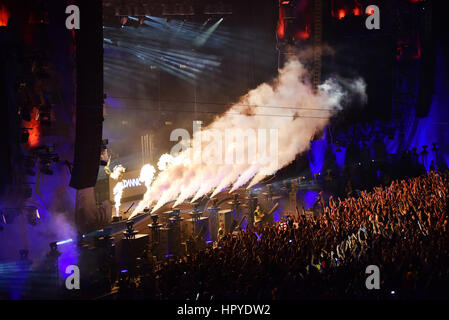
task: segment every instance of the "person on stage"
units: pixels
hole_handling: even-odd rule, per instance
[[[225,235],[225,227],[223,222],[220,223],[220,228],[218,230],[218,241],[222,240]]]
[[[254,212],[254,226],[257,226],[261,224],[264,215],[261,210],[260,205],[257,205],[257,206]]]

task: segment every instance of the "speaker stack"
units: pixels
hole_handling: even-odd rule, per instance
[[[76,189],[82,189],[95,186],[97,178],[100,161],[102,134],[103,110],[103,97],[104,93],[103,84],[103,35],[102,0],[77,0],[75,4],[80,8],[80,29],[75,30],[76,56],[76,121],[75,150],[73,167],[70,186]]]

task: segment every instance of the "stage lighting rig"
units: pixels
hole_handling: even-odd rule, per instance
[[[148,227],[151,231],[151,235],[152,247],[151,249],[154,253],[156,251],[160,240],[160,229],[162,226],[162,224],[158,223],[159,215],[157,214],[151,214],[152,223],[147,225],[149,226]]]
[[[53,252],[57,251],[57,242],[52,242],[49,244],[51,252]]]
[[[135,236],[138,232],[134,230],[133,225],[134,225],[134,221],[130,220],[126,222],[126,231],[124,232],[125,238],[129,240],[130,239],[135,239]]]
[[[433,142],[432,145],[432,151],[437,152],[438,152],[439,149],[436,142]]]
[[[28,211],[26,215],[27,221],[30,225],[35,226],[37,225],[37,223],[40,219],[40,215],[38,209],[35,207],[31,206],[29,207],[24,207],[24,209],[26,209]]]
[[[122,16],[120,20],[121,25],[122,29],[126,24],[128,21],[128,17],[126,16]]]
[[[1,219],[1,223],[5,224],[12,224],[15,220],[15,219],[20,213],[19,209],[13,208],[4,208],[2,212]]]
[[[4,229],[4,225],[6,225],[6,218],[3,212],[0,211],[0,231],[3,231]]]
[[[48,175],[53,175],[53,171],[50,169],[51,163],[49,162],[44,162],[41,167],[40,170],[43,174]]]

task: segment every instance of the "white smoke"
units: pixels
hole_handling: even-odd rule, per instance
[[[115,207],[116,211],[115,215],[118,217],[119,215],[119,211],[121,204],[121,200],[123,193],[124,186],[123,182],[119,181],[115,186],[113,190],[114,199],[115,203]]]
[[[127,169],[120,164],[114,167],[112,173],[110,175],[111,178],[115,180],[118,180],[126,170]]]
[[[139,180],[145,184],[146,188],[146,192],[144,196],[144,199],[150,191],[150,187],[154,177],[156,170],[153,166],[149,164],[146,164],[141,168]]]
[[[276,154],[267,154],[259,144],[255,150],[253,145],[245,144],[245,154],[256,153],[257,159],[267,160],[235,164],[229,163],[205,163],[197,159],[202,157],[194,147],[182,151],[165,171],[159,173],[151,186],[151,191],[146,193],[144,198],[135,209],[132,216],[156,202],[153,212],[169,201],[176,200],[174,207],[190,197],[194,200],[210,192],[214,195],[228,186],[232,186],[231,191],[249,182],[249,187],[292,162],[297,154],[309,148],[311,138],[318,131],[324,128],[331,116],[341,109],[341,102],[350,94],[364,94],[364,83],[360,80],[355,81],[353,86],[346,86],[346,93],[335,80],[329,80],[322,84],[315,94],[307,80],[307,74],[301,62],[292,60],[280,71],[278,77],[272,84],[264,83],[249,92],[226,112],[201,131],[201,150],[207,150],[210,141],[206,138],[218,133],[224,134],[225,130],[234,129],[266,130],[275,129],[277,133],[276,143],[279,147]],[[235,144],[223,145],[223,153],[234,152]]]
[[[115,216],[118,217],[119,215],[120,210],[121,200],[123,193],[124,186],[123,182],[119,181],[115,186],[113,190],[114,199],[116,212],[115,211]],[[120,180],[123,175],[123,174],[126,170],[127,169],[120,164],[114,167],[112,172],[110,175],[111,178],[115,180]]]
[[[167,169],[172,163],[174,159],[174,158],[172,155],[168,154],[163,154],[160,158],[157,164],[158,169],[161,171],[163,171]]]

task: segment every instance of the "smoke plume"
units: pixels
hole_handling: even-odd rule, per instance
[[[150,187],[154,177],[156,170],[153,166],[149,164],[145,164],[141,169],[139,180],[145,184],[146,188],[146,192],[144,196],[144,199],[150,191]]]
[[[119,217],[120,208],[121,204],[121,200],[123,193],[124,186],[123,182],[119,181],[115,186],[113,190],[114,199],[115,205],[115,216]],[[114,167],[112,172],[110,175],[111,178],[115,180],[119,180],[122,178],[123,174],[126,170],[126,168],[119,164]]]
[[[299,61],[291,60],[280,70],[277,78],[271,83],[264,83],[250,91],[227,111],[199,133],[194,133],[191,146],[176,155],[170,165],[158,174],[151,186],[151,190],[145,194],[144,198],[135,209],[131,217],[141,211],[147,206],[154,205],[153,212],[169,201],[176,200],[175,206],[190,198],[194,200],[210,192],[214,195],[230,185],[232,191],[239,187],[246,185],[250,187],[293,161],[296,155],[309,148],[310,140],[316,132],[324,128],[332,116],[342,108],[342,102],[355,96],[365,97],[365,85],[362,79],[340,85],[336,80],[327,80],[314,92],[307,80],[309,77],[304,67]],[[229,154],[233,155],[240,140],[245,140],[245,136],[237,137],[233,143],[224,143],[217,148],[211,148],[212,142],[224,136],[227,130],[262,132],[267,139],[271,149],[274,145],[275,152],[268,152],[266,145],[259,143],[260,135],[256,144],[245,143],[244,150],[247,157],[253,156],[256,161],[229,163],[213,157],[222,152],[224,157]],[[211,158],[218,161],[203,161],[206,154]]]

